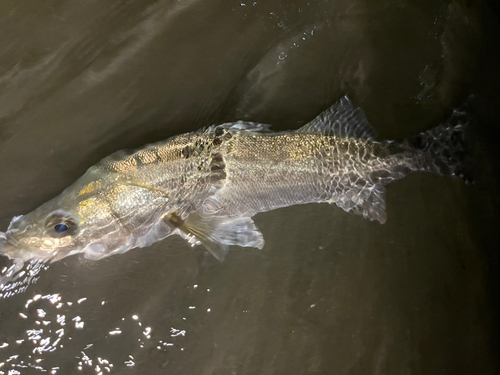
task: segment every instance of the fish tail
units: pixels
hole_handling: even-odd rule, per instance
[[[466,135],[467,122],[459,120],[458,124],[441,125],[433,129],[423,132],[407,141],[412,148],[420,151],[422,156],[421,161],[421,169],[443,175],[451,175],[459,178],[467,182],[472,182],[472,178],[468,164],[469,146]],[[455,113],[452,120],[456,115]]]

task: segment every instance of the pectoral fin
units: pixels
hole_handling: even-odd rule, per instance
[[[264,244],[264,240],[262,235],[251,218],[247,217],[209,216],[203,216],[192,212],[183,222],[178,216],[170,214],[166,218],[181,231],[186,239],[191,243],[195,244],[202,243],[213,256],[220,261],[223,261],[230,245],[236,245],[244,247],[254,247],[262,249]]]

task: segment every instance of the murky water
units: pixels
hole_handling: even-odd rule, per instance
[[[497,158],[494,149],[499,135],[498,118],[500,80],[498,44],[499,9],[495,2],[431,1],[244,1],[148,0],[144,1],[13,1],[0,4],[0,230],[5,230],[12,216],[25,213],[56,195],[101,158],[118,149],[131,148],[215,123],[240,119],[274,124],[274,130],[296,129],[345,94],[362,107],[381,138],[403,138],[433,127],[453,109],[467,103],[475,121],[471,128],[476,183],[468,186],[454,179],[419,173],[387,186],[388,223],[380,225],[327,205],[297,206],[257,215],[255,220],[267,241],[263,251],[233,248],[222,265],[198,247],[192,248],[175,236],[153,246],[95,262],[74,256],[39,270],[29,280],[4,291],[0,300],[0,374],[259,374],[494,374],[496,370],[498,293],[493,288],[493,271],[500,263],[494,248],[499,239]]]

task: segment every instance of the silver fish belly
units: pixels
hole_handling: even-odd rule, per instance
[[[464,178],[462,164],[465,148],[464,125],[451,127],[439,126],[404,142],[376,141],[374,131],[359,108],[354,108],[346,96],[297,131],[271,132],[268,125],[240,121],[213,126],[200,131],[182,135],[133,151],[118,151],[92,167],[78,180],[57,197],[26,215],[14,218],[5,234],[0,231],[0,252],[14,259],[55,261],[72,254],[84,253],[87,258],[98,259],[135,248],[148,246],[173,234],[180,235],[193,245],[202,244],[219,260],[223,260],[230,245],[263,248],[265,240],[251,218],[254,214],[297,204],[314,203],[332,203],[345,210],[382,223],[386,222],[385,201],[385,185],[413,171],[427,171]]]

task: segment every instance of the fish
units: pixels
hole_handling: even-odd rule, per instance
[[[467,181],[464,164],[467,148],[464,122],[448,127],[445,123],[404,141],[377,141],[375,131],[360,108],[354,107],[349,97],[345,96],[301,128],[291,131],[272,131],[269,124],[241,121],[209,126],[201,130],[172,137],[136,150],[124,150],[113,153],[88,169],[86,173],[59,195],[27,214],[14,217],[5,233],[0,231],[0,253],[19,262],[32,261],[54,262],[74,254],[83,254],[88,259],[97,260],[137,248],[143,248],[173,235],[179,235],[191,245],[202,245],[219,261],[224,260],[230,246],[264,248],[264,238],[252,219],[254,215],[288,206],[311,203],[331,203],[346,211],[383,224],[386,220],[385,185],[415,171],[424,171],[451,176]]]

